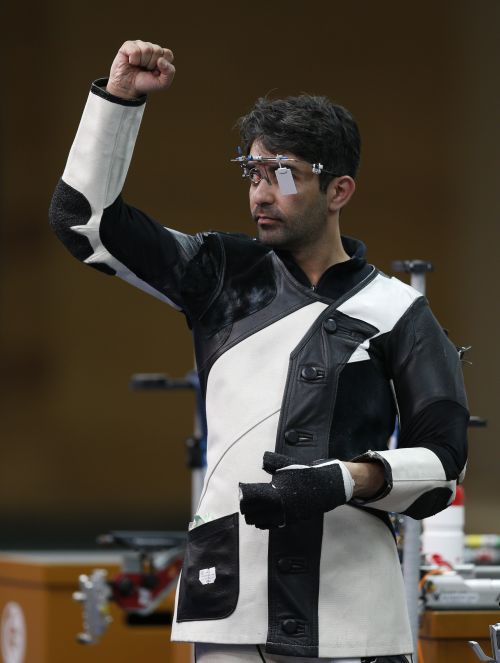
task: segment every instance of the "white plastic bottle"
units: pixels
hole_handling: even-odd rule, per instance
[[[451,505],[434,516],[424,519],[423,524],[422,546],[427,562],[438,561],[439,558],[453,566],[464,562],[464,548],[465,496],[463,487],[458,485],[455,498]],[[438,558],[433,559],[433,555]]]

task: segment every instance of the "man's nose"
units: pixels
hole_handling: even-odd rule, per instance
[[[259,183],[251,186],[250,193],[250,198],[255,205],[269,204],[275,201],[275,187],[271,184],[270,184],[263,178]]]

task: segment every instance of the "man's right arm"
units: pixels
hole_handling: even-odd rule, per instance
[[[202,239],[166,229],[142,212],[125,204],[120,195],[129,166],[143,113],[147,93],[169,88],[175,71],[172,64],[173,54],[167,49],[139,41],[124,43],[114,60],[108,81],[100,80],[93,84],[85,110],[62,177],[55,191],[50,210],[50,221],[57,235],[75,257],[105,273],[117,275],[130,283],[179,308],[184,307],[178,286],[178,279],[183,267],[199,250]]]

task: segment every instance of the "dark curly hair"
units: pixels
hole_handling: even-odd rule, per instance
[[[337,176],[348,175],[355,178],[359,167],[361,142],[358,127],[350,112],[343,107],[332,103],[326,96],[302,95],[273,100],[266,97],[259,98],[251,111],[237,121],[245,154],[249,154],[252,143],[258,139],[272,154],[288,151],[312,163],[322,163],[324,168]],[[324,192],[334,175],[323,172],[320,176],[320,189]]]

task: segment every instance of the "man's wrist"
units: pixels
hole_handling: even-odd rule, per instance
[[[146,95],[137,98],[129,99],[115,95],[108,90],[108,78],[101,78],[94,81],[91,88],[91,91],[98,96],[106,100],[116,104],[131,107],[139,107],[145,104],[147,99]]]
[[[350,472],[355,484],[353,494],[353,498],[370,499],[374,497],[381,492],[385,485],[385,478],[384,467],[382,463],[377,461],[367,463],[365,462],[344,462],[344,464]]]
[[[120,87],[114,84],[109,80],[105,88],[106,92],[115,97],[129,101],[135,101],[141,98],[142,95],[138,95]]]

